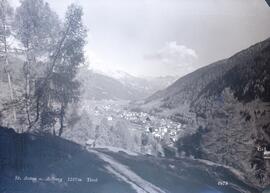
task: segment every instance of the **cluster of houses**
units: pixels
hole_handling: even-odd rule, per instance
[[[182,129],[182,124],[177,122],[175,122],[169,119],[161,118],[150,115],[148,113],[142,112],[137,112],[123,111],[120,115],[120,117],[125,119],[135,124],[140,125],[142,129],[143,128],[145,132],[150,134],[150,133],[158,140],[162,140],[165,138],[169,139],[169,142],[172,143],[176,142],[177,138],[178,138],[178,134]]]
[[[181,123],[167,119],[154,116],[144,112],[138,112],[130,111],[125,109],[115,108],[114,106],[107,104],[102,104],[104,105],[95,106],[94,111],[95,116],[99,116],[101,115],[107,117],[108,122],[118,121],[116,120],[122,119],[126,120],[132,124],[131,127],[135,126],[134,128],[140,129],[144,132],[150,134],[159,141],[163,140],[167,140],[168,144],[172,144],[176,142],[180,133],[182,132],[183,126]]]

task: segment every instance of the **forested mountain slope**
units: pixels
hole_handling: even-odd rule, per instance
[[[186,154],[224,164],[231,166],[245,172],[253,182],[263,186],[269,184],[270,180],[270,165],[269,160],[263,159],[263,152],[257,150],[263,148],[269,148],[270,142],[270,38],[246,49],[227,59],[219,61],[196,71],[181,78],[164,90],[156,93],[145,101],[141,108],[149,112],[169,117],[186,125],[185,135],[179,138],[178,145],[179,152],[185,152]]]

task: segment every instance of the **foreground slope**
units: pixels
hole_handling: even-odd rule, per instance
[[[114,153],[104,149],[90,149],[87,151],[77,144],[53,136],[45,135],[16,134],[12,129],[0,128],[0,152],[1,166],[0,181],[0,192],[11,193],[21,192],[28,193],[34,192],[74,193],[74,192],[125,193],[139,192],[146,193],[221,193],[236,193],[245,192],[256,193],[261,191],[247,184],[250,184],[241,175],[230,169],[211,163],[198,160],[188,159],[171,160],[167,159],[141,156],[132,156],[122,152]]]

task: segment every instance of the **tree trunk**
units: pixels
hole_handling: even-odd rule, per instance
[[[8,82],[10,91],[10,95],[11,101],[14,101],[13,86],[12,85],[10,73],[8,73]],[[17,119],[16,113],[16,109],[17,108],[13,107],[13,116],[15,123]]]
[[[59,134],[57,135],[61,136],[63,132],[64,126],[64,122],[65,110],[64,105],[61,105],[60,120],[60,125]]]
[[[6,57],[5,64],[5,71],[7,74],[8,79],[9,93],[11,102],[15,101],[14,100],[13,86],[12,85],[11,77],[10,73],[7,68],[8,64],[8,60]],[[16,115],[16,111],[15,107],[12,107],[13,114],[13,118],[15,122],[17,120]]]
[[[28,127],[27,132],[28,130],[29,132],[33,125],[33,121],[32,123],[30,112],[31,114],[31,110],[30,106],[32,105],[31,102],[31,93],[30,76],[30,65],[32,65],[31,60],[32,62],[32,57],[30,57],[29,48],[29,43],[27,43],[26,50],[26,60],[27,60],[24,67],[25,67],[25,100],[26,115],[27,117]]]
[[[4,68],[7,74],[8,78],[8,82],[9,88],[10,98],[12,102],[14,101],[14,97],[12,84],[11,81],[11,77],[10,73],[8,69],[9,64],[8,59],[8,48],[7,35],[8,37],[6,29],[7,28],[6,19],[5,15],[4,14],[3,20],[4,36],[3,35],[4,41],[3,39],[4,43],[5,60],[5,66]],[[16,110],[14,106],[13,108],[13,116],[15,123],[16,121]]]
[[[30,91],[29,80],[29,75],[27,71],[25,77],[26,78],[25,93],[25,105],[27,118],[28,124],[28,132],[31,128],[31,124],[32,126],[30,115],[30,106],[29,95]]]
[[[53,136],[56,136],[55,128],[53,128]]]

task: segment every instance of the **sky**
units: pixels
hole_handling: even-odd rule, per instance
[[[226,58],[260,41],[267,39],[270,35],[270,9],[264,0],[47,0],[53,10],[63,17],[66,9],[69,4],[73,2],[81,5],[84,10],[84,22],[87,27],[88,31],[87,45],[85,49],[88,62],[91,68],[106,72],[115,71],[123,71],[135,76],[146,77],[164,76],[171,75],[180,77],[195,70],[218,60]],[[19,5],[18,0],[10,0],[13,6]]]

